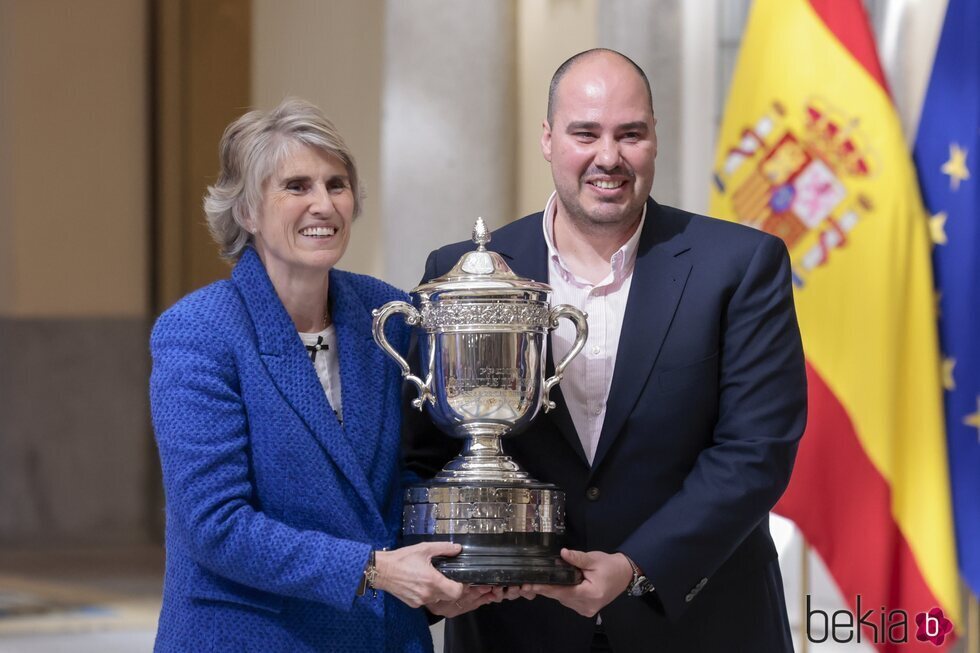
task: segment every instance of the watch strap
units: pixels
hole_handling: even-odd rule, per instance
[[[653,591],[654,589],[652,582],[644,575],[636,564],[629,556],[623,553],[630,565],[632,572],[632,579],[626,589],[625,594],[631,597],[637,597]]]

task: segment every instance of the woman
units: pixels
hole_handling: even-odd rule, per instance
[[[421,604],[430,604],[436,613],[452,615],[491,600],[491,596],[449,580],[432,568],[430,557],[458,554],[458,544],[428,543],[394,550],[402,512],[398,466],[400,415],[398,370],[371,339],[371,309],[404,294],[379,280],[334,269],[349,243],[353,218],[360,212],[357,168],[339,133],[315,106],[294,98],[270,112],[250,112],[227,127],[220,144],[220,176],[204,200],[209,227],[224,257],[236,263],[231,277],[188,295],[160,317],[152,334],[151,405],[167,500],[167,557],[163,601],[156,644],[157,651],[430,651],[432,646]],[[392,325],[389,340],[407,348],[407,328]]]

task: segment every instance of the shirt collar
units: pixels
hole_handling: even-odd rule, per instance
[[[648,203],[644,202],[639,224],[634,233],[624,245],[614,253],[610,260],[611,275],[595,286],[601,286],[620,281],[631,273],[635,262],[639,239],[644,226]],[[586,286],[591,285],[574,274],[563,262],[561,256],[554,243],[553,229],[557,210],[557,193],[553,191],[546,205],[543,215],[543,229],[550,260],[555,266],[565,280],[580,286]]]

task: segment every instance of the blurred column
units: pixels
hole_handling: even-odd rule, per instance
[[[252,0],[158,0],[152,3],[153,57],[154,228],[152,254],[153,264],[153,312],[161,312],[189,292],[230,275],[230,267],[218,256],[218,249],[207,228],[202,203],[207,185],[215,181],[218,170],[218,142],[226,126],[248,108],[250,96],[250,74],[252,11]]]
[[[365,198],[363,213],[356,221],[350,242],[339,268],[380,277],[382,260],[381,187],[379,182],[381,106],[385,0],[360,0],[356,2],[324,2],[320,0],[252,0],[253,21],[252,30],[252,104],[259,108],[271,109],[287,96],[299,96],[317,104],[336,125],[355,157]]]
[[[646,73],[651,83],[655,111],[658,122],[658,162],[652,194],[659,202],[677,206],[681,200],[681,168],[683,151],[681,146],[682,110],[682,9],[680,0],[605,0],[598,14],[598,44],[624,53],[636,62]],[[704,194],[707,194],[707,175]]]
[[[548,92],[551,78],[561,63],[576,53],[596,47],[596,18],[599,0],[523,0],[517,5],[518,107],[514,129],[517,136],[516,151],[516,204],[513,219],[542,210],[554,187],[550,166],[543,156],[540,144],[543,122],[546,117]]]
[[[407,290],[420,281],[427,252],[443,244],[468,238],[476,216],[482,216],[493,229],[513,220],[515,185],[515,86],[516,82],[515,9],[513,1],[475,0],[464,3],[448,3],[437,0],[387,1],[385,11],[385,68],[382,96],[381,175],[382,186],[381,219],[384,247],[383,278]]]
[[[934,0],[930,2],[921,2],[913,0],[886,0],[884,7],[878,6],[878,22],[883,24],[879,34],[879,55],[886,74],[888,84],[901,120],[906,139],[910,144],[914,142],[923,101],[932,69],[936,48],[947,8],[948,0]]]

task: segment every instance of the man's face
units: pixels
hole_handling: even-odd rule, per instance
[[[654,117],[642,79],[628,63],[613,55],[597,54],[575,64],[561,80],[556,92],[552,124],[544,123],[541,144],[545,159],[550,162],[558,199],[558,211],[573,221],[589,229],[633,224],[637,220],[652,187],[657,149]]]

